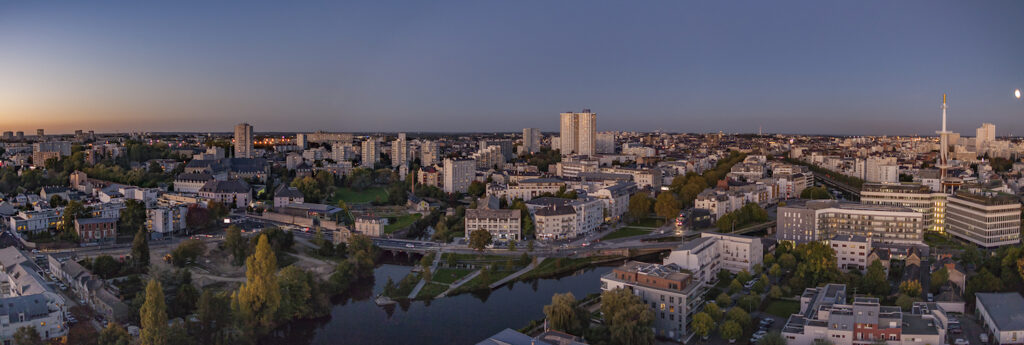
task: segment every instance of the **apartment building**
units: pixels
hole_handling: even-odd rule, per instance
[[[529,201],[534,198],[546,193],[557,193],[561,188],[566,187],[565,181],[555,178],[533,178],[521,180],[515,184],[509,184],[504,192],[508,200],[521,199],[525,201]]]
[[[868,238],[874,243],[909,244],[922,245],[924,228],[923,214],[908,208],[893,206],[870,205],[832,200],[808,200],[806,201],[795,201],[783,206],[778,207],[776,238],[780,241],[792,241],[798,243],[827,240],[837,235],[860,235]]]
[[[222,181],[214,180],[206,183],[198,192],[199,196],[217,201],[229,207],[236,207],[243,208],[247,206],[251,200],[251,188],[246,182],[239,180]]]
[[[848,303],[846,286],[841,284],[829,284],[822,287],[806,289],[801,296],[800,312],[790,316],[781,333],[789,345],[810,345],[825,342],[837,345],[860,345],[882,342],[893,345],[945,344],[945,335],[948,324],[948,317],[942,308],[933,303],[915,303],[911,312],[904,312],[897,306],[882,306],[877,298],[869,297],[855,297]]]
[[[65,300],[53,287],[51,282],[41,276],[42,269],[25,253],[14,247],[0,248],[0,303],[3,307],[3,311],[0,315],[0,340],[5,344],[13,343],[13,335],[21,327],[33,327],[44,341],[66,342],[69,326],[66,321],[67,305]]]
[[[736,273],[741,271],[754,272],[754,266],[762,263],[764,254],[761,239],[747,236],[718,233],[702,232],[700,238],[686,242],[674,249],[663,262],[675,264],[692,272],[697,281],[710,284],[715,280],[719,271],[723,269]]]
[[[521,234],[521,211],[517,209],[490,209],[478,208],[476,209],[467,209],[465,215],[465,223],[466,235],[468,236],[470,232],[482,229],[489,231],[494,242],[507,242],[510,240],[518,241],[522,239]]]
[[[573,238],[593,232],[604,222],[604,203],[599,199],[585,196],[572,199],[549,197],[536,198],[526,202],[526,206],[535,217],[535,223],[539,224],[543,221],[545,225],[544,231],[537,227],[537,239],[558,239]],[[540,219],[536,219],[537,214],[541,214]],[[572,215],[568,215],[571,209]]]
[[[174,206],[166,206],[148,209],[147,212],[147,221],[146,225],[151,237],[157,239],[170,237],[174,233],[179,233],[187,229],[187,221],[188,205],[176,205]]]
[[[388,223],[387,218],[380,218],[364,216],[357,216],[354,222],[354,226],[355,232],[372,237],[381,237],[384,233],[384,228]]]
[[[700,295],[705,291],[692,275],[683,268],[674,264],[652,264],[633,261],[629,261],[601,277],[601,291],[611,291],[617,289],[625,289],[641,299],[654,314],[653,328],[656,336],[682,342],[691,336],[689,324],[693,314],[697,312],[702,301]]]
[[[1014,245],[1020,243],[1021,203],[1018,197],[1008,194],[990,191],[961,189],[947,199],[946,220],[948,233],[959,238],[985,248],[992,248],[1007,245]]]
[[[448,158],[444,160],[443,171],[443,190],[447,193],[463,193],[467,192],[470,185],[474,179],[476,174],[476,161],[472,159],[454,159]]]
[[[829,241],[829,245],[836,254],[837,266],[841,272],[847,272],[855,269],[861,272],[866,272],[867,268],[870,264],[869,256],[872,252],[872,248],[870,240],[864,236],[854,235],[836,235]]]
[[[117,225],[117,218],[77,218],[74,222],[74,228],[79,238],[80,242],[85,243],[103,243],[112,242],[116,239]]]

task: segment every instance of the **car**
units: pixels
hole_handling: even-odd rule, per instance
[[[755,279],[748,282],[743,286],[748,289],[749,289],[753,287],[756,284],[757,280],[758,279]]]
[[[584,242],[580,245],[583,247],[586,247],[590,245],[590,243],[588,242]]]
[[[409,248],[413,248],[416,246],[412,244],[406,244],[405,247]]]
[[[774,323],[774,319],[769,318],[765,318],[760,321],[760,324],[765,325],[770,325]]]
[[[927,301],[930,302],[934,302],[934,295],[932,293],[928,293],[927,296]]]
[[[950,330],[950,333],[955,334],[962,334],[962,329],[958,327],[957,328],[953,328],[951,326]]]
[[[752,335],[756,337],[761,337],[768,333],[764,330],[759,330]]]
[[[969,343],[968,341],[962,338],[957,338],[954,342],[955,345],[968,345]]]
[[[987,334],[986,333],[982,333],[978,335],[981,342],[982,343],[988,343],[988,341],[989,339]]]
[[[82,299],[80,299],[79,302],[81,305],[85,305],[86,304],[86,300]]]

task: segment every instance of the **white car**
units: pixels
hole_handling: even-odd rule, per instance
[[[406,244],[405,247],[409,248],[413,248],[416,247],[412,244]]]
[[[954,341],[954,344],[957,345],[968,345],[969,343],[968,341],[962,338],[959,338]]]

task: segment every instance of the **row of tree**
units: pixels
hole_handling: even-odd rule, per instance
[[[552,297],[552,303],[543,308],[548,328],[584,337],[590,344],[601,345],[605,344],[648,345],[654,343],[654,333],[652,328],[655,315],[641,299],[624,289],[614,289],[602,293],[600,310],[604,320],[603,325],[591,327],[590,315],[577,301],[572,293],[556,294]]]

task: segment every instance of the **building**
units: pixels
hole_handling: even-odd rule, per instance
[[[702,232],[700,238],[686,242],[674,249],[664,261],[666,263],[671,263],[688,270],[694,274],[697,281],[707,284],[713,283],[721,269],[736,273],[743,271],[750,273],[754,272],[754,266],[763,263],[763,245],[759,238],[719,233]]]
[[[981,127],[976,130],[975,145],[975,150],[979,155],[985,152],[989,145],[995,142],[995,125],[988,123],[983,123]]]
[[[613,185],[604,187],[588,195],[596,198],[604,202],[604,207],[607,211],[605,222],[613,222],[617,221],[628,212],[629,199],[637,190],[635,182],[620,182]]]
[[[180,173],[175,179],[173,183],[174,191],[184,193],[198,193],[199,191],[207,182],[215,180],[214,176],[208,173]]]
[[[44,166],[46,161],[50,159],[68,156],[71,154],[71,143],[66,141],[52,141],[48,142],[38,142],[33,144],[32,157],[32,161],[33,165],[39,167]]]
[[[187,220],[188,206],[184,205],[176,205],[174,206],[167,206],[147,209],[147,228],[152,238],[156,239],[167,238],[176,233],[181,233],[187,229]]]
[[[560,114],[560,151],[562,155],[592,155],[596,154],[596,114],[587,109],[585,109],[581,112],[577,113],[569,112]]]
[[[1019,198],[1012,195],[990,191],[961,189],[948,198],[946,210],[946,223],[948,233],[961,239],[986,248],[991,248],[1006,245],[1015,245],[1020,242],[1021,204]]]
[[[653,328],[656,336],[682,342],[690,337],[691,333],[688,326],[692,315],[697,312],[702,301],[700,294],[704,292],[699,283],[694,281],[692,274],[675,264],[662,265],[628,261],[624,265],[614,269],[609,273],[601,277],[601,285],[602,291],[609,291],[617,289],[625,289],[642,300],[651,310],[654,314]]]
[[[911,312],[904,312],[897,306],[882,306],[877,298],[869,297],[854,297],[852,303],[847,302],[847,286],[840,284],[829,284],[822,287],[806,289],[801,296],[800,313],[791,315],[784,326],[781,334],[789,345],[808,345],[817,344],[823,341],[838,345],[870,344],[880,342],[892,345],[944,344],[948,318],[944,310],[933,303],[915,303]]]
[[[398,133],[396,140],[392,141],[391,161],[392,167],[398,167],[402,165],[407,164],[409,160],[408,150],[409,146],[406,137],[406,133]]]
[[[487,140],[480,140],[478,144],[478,149],[483,150],[488,148],[492,146],[497,146],[499,151],[501,155],[501,164],[515,157],[514,144],[512,140],[506,139],[489,139]]]
[[[20,211],[15,215],[8,218],[9,228],[19,233],[35,233],[47,230],[56,229],[57,225],[61,222],[61,218],[63,213],[63,207],[58,208],[51,208],[29,211]]]
[[[494,242],[507,242],[511,240],[518,241],[522,240],[521,233],[521,211],[517,209],[488,209],[479,208],[475,209],[467,209],[465,215],[465,221],[466,237],[470,232],[482,229],[489,231]]]
[[[474,179],[476,174],[476,164],[475,160],[469,159],[454,159],[448,158],[444,160],[443,181],[443,191],[447,193],[463,193],[467,192],[470,185]]]
[[[117,225],[117,218],[76,218],[74,226],[75,230],[79,238],[81,243],[99,243],[112,242],[116,239]]]
[[[611,132],[597,132],[597,138],[596,149],[598,154],[611,154],[615,153],[615,133]]]
[[[251,188],[246,182],[239,180],[232,180],[224,181],[212,180],[203,185],[198,192],[199,196],[217,201],[229,207],[237,207],[242,208],[247,207],[251,200]]]
[[[536,128],[523,128],[523,153],[535,153],[540,151],[542,135],[540,129]]]
[[[798,243],[827,240],[837,235],[858,235],[866,237],[874,243],[903,244],[923,245],[923,234],[925,226],[922,213],[907,208],[895,206],[870,205],[832,200],[809,200],[805,201],[795,201],[783,206],[778,207],[776,238],[780,241],[792,241]]]
[[[372,137],[362,142],[361,150],[362,148],[361,166],[366,167],[372,169],[379,159],[380,155],[377,138]]]
[[[296,145],[304,149],[308,146],[309,143],[327,143],[332,144],[337,142],[344,143],[352,143],[353,139],[353,134],[349,133],[338,133],[318,131],[311,133],[296,133]]]
[[[43,340],[64,343],[69,330],[65,317],[67,313],[66,301],[54,289],[52,283],[41,276],[42,269],[23,252],[14,247],[0,248],[0,285],[2,289],[0,299],[0,340],[5,344],[13,344],[13,335],[21,327],[33,327]]]
[[[580,197],[573,199],[550,197],[542,197],[527,201],[526,205],[534,218],[536,237],[543,240],[553,240],[574,238],[594,232],[604,222],[604,201],[591,197]]]
[[[861,203],[871,205],[893,206],[909,208],[922,214],[927,231],[944,232],[945,224],[946,202],[946,193],[935,192],[928,186],[921,183],[864,183],[861,190]]]
[[[436,141],[424,141],[421,143],[420,150],[421,166],[431,166],[435,164],[439,163],[438,157],[439,157],[438,145]]]
[[[566,333],[555,331],[547,331],[541,334],[536,337],[532,337],[511,329],[506,328],[498,333],[479,342],[475,345],[587,345],[581,339]]]
[[[384,233],[384,226],[386,226],[388,222],[386,218],[381,218],[362,216],[357,216],[354,222],[354,227],[356,232],[371,237],[381,237]]]
[[[427,186],[440,187],[442,186],[443,180],[441,171],[433,166],[424,166],[419,169],[417,175],[417,183]]]
[[[1024,343],[1024,318],[1021,313],[1024,308],[1024,298],[1017,292],[1007,292],[1005,293],[976,293],[976,308],[975,313],[983,324],[985,331],[990,337],[990,344],[1019,344]]]
[[[304,196],[297,188],[288,186],[282,184],[282,185],[277,188],[274,193],[274,207],[277,208],[296,203],[304,203]]]
[[[564,180],[553,178],[533,178],[521,180],[515,184],[508,185],[506,192],[506,196],[508,200],[521,199],[525,201],[529,201],[534,198],[546,193],[556,194],[560,189],[567,187]]]
[[[854,269],[864,273],[870,264],[869,256],[872,251],[871,243],[869,239],[863,236],[855,235],[836,235],[829,241],[829,245],[834,251],[836,255],[837,266],[841,272],[847,272]]]
[[[234,157],[239,158],[254,158],[253,127],[246,123],[240,123],[234,127]]]
[[[484,170],[499,167],[504,164],[504,158],[500,146],[486,146],[488,147],[483,147],[479,150],[471,155],[471,157],[475,162],[476,168]]]

